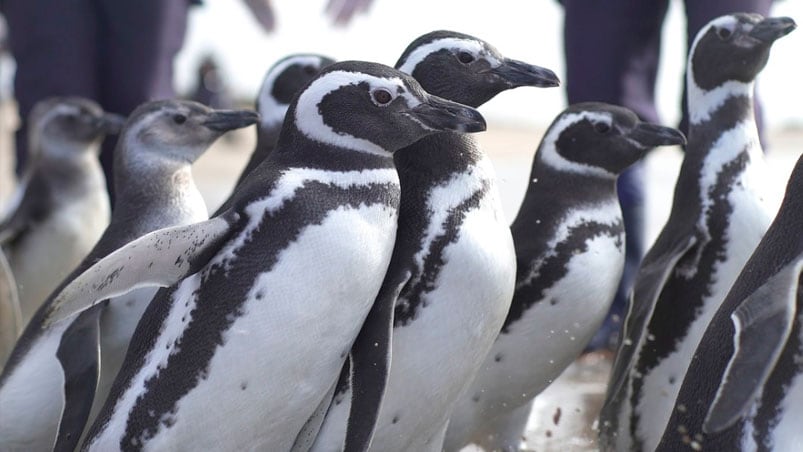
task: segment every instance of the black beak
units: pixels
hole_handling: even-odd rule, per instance
[[[667,145],[686,145],[686,138],[681,132],[675,129],[648,123],[639,123],[629,134],[629,138],[635,141],[645,147],[650,148]]]
[[[214,111],[208,115],[207,119],[202,123],[205,127],[218,132],[224,132],[245,127],[257,123],[259,119],[258,113],[248,110],[221,110]]]
[[[560,85],[560,80],[554,72],[545,68],[506,58],[500,66],[491,69],[490,73],[501,79],[511,88],[526,86],[541,87],[555,87]]]
[[[450,130],[465,133],[469,133],[478,132],[486,130],[486,123],[484,118],[476,109],[435,96],[430,95],[424,102],[415,107],[407,113],[428,128],[433,130],[442,131]]]
[[[122,129],[126,121],[126,117],[112,113],[105,113],[101,117],[97,117],[94,121],[97,128],[100,131],[107,134],[118,134]]]
[[[771,43],[780,38],[788,34],[796,28],[796,24],[794,20],[788,17],[778,17],[776,18],[767,18],[756,24],[750,32],[749,36],[766,43]]]

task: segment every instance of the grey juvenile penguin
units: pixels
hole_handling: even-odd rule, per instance
[[[59,440],[59,450],[72,450],[79,438],[93,401],[96,381],[98,385],[95,410],[99,409],[122,362],[129,340],[142,313],[155,292],[154,288],[141,288],[83,313],[73,322],[68,321],[52,324],[48,320],[58,289],[50,296],[24,331],[0,380],[0,449],[48,450],[52,447],[63,406],[62,387],[67,386],[67,397]],[[128,119],[115,150],[115,178],[117,202],[108,228],[83,262],[59,287],[64,286],[101,258],[144,234],[163,227],[191,224],[208,218],[206,206],[192,178],[191,165],[216,139],[229,130],[253,124],[257,119],[256,113],[247,111],[215,111],[194,102],[166,100],[146,103],[136,109]],[[102,359],[98,370],[98,340]]]
[[[0,245],[6,254],[17,285],[23,327],[49,294],[92,248],[109,222],[110,207],[103,174],[98,159],[101,141],[107,133],[116,133],[124,120],[119,116],[106,113],[95,103],[84,98],[68,97],[46,99],[36,104],[30,115],[29,144],[31,156],[16,192],[0,222]]]

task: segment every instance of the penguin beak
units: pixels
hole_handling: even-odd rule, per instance
[[[560,80],[554,72],[546,68],[528,64],[517,60],[505,59],[501,65],[491,69],[489,73],[502,80],[505,84],[511,88],[526,86],[541,87],[556,87],[560,85]]]
[[[425,101],[405,113],[419,122],[427,128],[438,131],[444,131],[449,130],[466,133],[480,132],[486,130],[486,123],[484,118],[476,109],[435,96],[430,95]]]
[[[670,145],[686,145],[686,139],[683,133],[675,129],[648,123],[640,123],[628,134],[628,138],[647,148],[651,148],[659,146]]]
[[[249,126],[259,121],[259,114],[253,111],[247,110],[220,110],[211,112],[208,116],[202,123],[205,127],[217,132],[224,132]]]
[[[767,18],[756,24],[748,35],[764,43],[771,43],[780,38],[790,33],[796,28],[796,24],[794,20],[788,17],[779,17],[775,18]]]
[[[118,134],[122,129],[126,121],[126,117],[116,114],[106,112],[102,116],[94,118],[93,124],[100,133],[109,134]]]

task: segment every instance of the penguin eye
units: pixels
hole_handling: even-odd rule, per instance
[[[610,125],[604,122],[598,122],[594,124],[594,127],[595,131],[601,134],[605,134],[609,132],[611,128]]]
[[[372,98],[376,104],[382,106],[386,105],[392,101],[393,97],[390,92],[384,89],[377,89],[372,92]]]
[[[468,64],[474,61],[475,60],[474,56],[470,53],[465,51],[460,51],[457,56],[459,61],[464,64]]]
[[[726,28],[721,28],[717,30],[717,35],[721,38],[719,39],[725,40],[729,39],[732,35],[732,31]]]
[[[181,114],[177,114],[173,116],[173,120],[175,123],[180,125],[181,124],[185,123],[187,118],[183,115]]]

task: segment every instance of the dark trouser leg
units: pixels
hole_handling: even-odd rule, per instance
[[[108,111],[128,115],[140,104],[147,101],[174,97],[173,80],[173,66],[175,57],[183,45],[186,29],[189,0],[140,0],[136,1],[98,0],[100,7],[100,27],[107,39],[100,50],[103,63],[100,69],[100,96],[103,107]],[[117,137],[110,137],[104,144],[101,161],[107,174],[111,176],[113,163],[113,150]],[[113,178],[107,176],[110,193],[114,193]]]
[[[625,106],[633,110],[645,121],[659,122],[654,96],[658,66],[662,23],[669,0],[617,0],[601,2],[585,0],[564,0],[565,14],[564,37],[567,69],[566,84],[569,104],[586,101],[601,101]],[[589,345],[588,349],[612,348],[611,341],[616,339],[627,304],[627,296],[644,252],[644,207],[643,164],[639,162],[619,177],[618,185],[619,196],[624,216],[626,235],[626,262],[622,279],[608,316],[596,336]]]
[[[17,64],[14,87],[21,123],[16,135],[16,148],[17,152],[16,173],[22,172],[27,156],[27,117],[35,103],[48,97],[69,95],[80,96],[95,100],[98,98],[95,66],[97,62],[96,51],[97,31],[91,2],[83,0],[5,0],[3,11],[8,22],[10,47]]]
[[[703,1],[695,0],[687,1],[685,5],[687,20],[687,47],[691,46],[698,31],[710,21],[719,16],[735,12],[753,12],[768,16],[772,5],[772,0],[707,0]],[[688,133],[687,98],[686,81],[684,77],[683,85],[682,110],[682,116],[679,127],[684,133]],[[755,101],[755,113],[759,136],[762,145],[766,144],[764,133],[762,109],[757,95]]]

